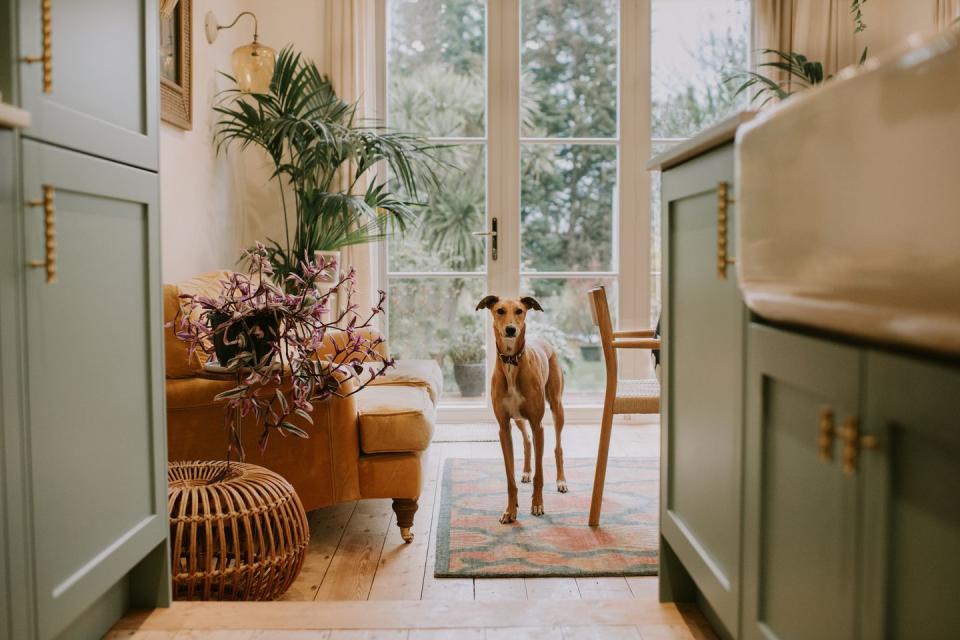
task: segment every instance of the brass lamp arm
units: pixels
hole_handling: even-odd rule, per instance
[[[226,25],[220,25],[217,20],[213,12],[208,12],[205,18],[205,28],[208,41],[212,44],[216,39],[217,35],[220,30],[225,30],[233,28],[243,16],[250,16],[254,22],[253,42],[256,43],[258,40],[258,20],[255,14],[250,11],[243,11],[237,15],[235,19],[230,23]]]

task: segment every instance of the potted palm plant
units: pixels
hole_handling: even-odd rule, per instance
[[[357,106],[339,99],[329,79],[318,71],[316,65],[288,47],[279,53],[269,93],[251,94],[234,87],[221,93],[215,109],[220,116],[215,134],[218,153],[238,144],[242,149],[252,145],[265,151],[273,164],[272,179],[279,183],[285,227],[284,238],[268,240],[266,249],[278,282],[286,282],[286,276],[299,271],[305,256],[313,258],[323,251],[328,260],[344,247],[380,240],[393,231],[403,232],[414,219],[414,210],[422,204],[424,181],[436,185],[437,179],[433,170],[435,146],[419,135],[393,131],[357,120]],[[373,179],[378,167],[386,168],[392,178],[390,183]]]

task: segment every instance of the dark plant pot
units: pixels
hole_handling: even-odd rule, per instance
[[[214,333],[213,339],[216,356],[221,366],[225,366],[242,351],[252,351],[257,362],[262,362],[270,353],[273,345],[277,342],[278,326],[276,316],[270,312],[263,312],[247,319],[246,323],[251,329],[257,326],[263,333],[263,337],[258,337],[238,324],[233,325],[226,330]],[[216,330],[219,325],[229,319],[230,315],[217,313],[210,313],[209,318],[212,328]],[[245,336],[243,349],[237,342],[242,332]]]
[[[582,357],[584,361],[593,362],[601,361],[601,349],[599,345],[581,345],[579,348]]]
[[[470,363],[466,364],[454,364],[453,369],[454,377],[458,387],[463,397],[477,397],[482,395],[484,390],[485,372],[485,367],[484,363]]]

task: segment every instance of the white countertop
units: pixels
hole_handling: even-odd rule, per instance
[[[21,129],[30,127],[31,120],[29,112],[5,103],[0,103],[0,129]]]
[[[738,128],[743,124],[752,120],[757,113],[753,111],[744,111],[735,114],[702,131],[693,137],[653,157],[647,164],[647,170],[666,170],[723,144],[734,140]]]

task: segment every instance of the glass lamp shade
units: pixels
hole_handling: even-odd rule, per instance
[[[232,52],[232,66],[239,89],[244,93],[268,93],[275,66],[276,53],[274,49],[260,44],[255,40],[250,44],[239,47]]]

